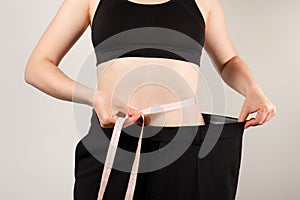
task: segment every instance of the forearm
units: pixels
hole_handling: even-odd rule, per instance
[[[25,81],[29,84],[35,87],[45,93],[51,96],[62,100],[71,101],[78,103],[86,104],[92,106],[93,106],[94,96],[94,89],[90,88],[71,79],[67,76],[54,64],[48,60],[45,59],[38,62],[37,61],[33,62],[29,62],[26,67],[25,74]]]
[[[243,60],[238,56],[236,56],[228,61],[224,66],[220,74],[225,83],[238,92],[244,96],[246,96],[247,92],[252,89],[260,89],[259,85],[256,82],[250,70]]]

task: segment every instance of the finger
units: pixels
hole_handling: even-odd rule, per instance
[[[275,116],[277,111],[275,110],[277,110],[275,105],[274,107],[273,105],[273,116]]]
[[[115,124],[116,123],[104,123],[100,122],[100,126],[103,128],[113,128]]]
[[[242,122],[245,121],[245,120],[247,117],[249,113],[247,112],[243,112],[241,113],[240,114],[240,115],[238,119],[238,122]]]
[[[242,122],[246,120],[246,119],[249,114],[249,112],[244,106],[241,110],[238,120],[238,122]]]
[[[107,117],[103,119],[100,123],[103,128],[110,128],[114,127],[117,117],[118,116],[111,115],[111,117],[109,118]]]
[[[251,126],[255,126],[256,125],[255,118],[250,118],[252,119],[246,120],[245,127],[246,128],[250,127]]]
[[[140,112],[137,108],[132,107],[128,107],[128,114],[131,115],[140,115],[141,114],[141,110]]]
[[[113,115],[110,115],[110,116],[105,113],[103,113],[99,114],[96,109],[96,114],[99,121],[100,126],[104,128],[110,128],[114,126],[116,119]]]
[[[145,114],[144,117],[144,121],[142,117],[138,118],[135,123],[136,124],[142,126],[143,120],[144,122],[144,126],[146,126],[150,124],[151,123],[151,119],[150,114]]]
[[[263,124],[268,121],[271,117],[272,113],[271,112],[267,113],[267,114],[263,122],[261,123]]]
[[[276,107],[273,105],[270,112],[271,113],[269,119],[275,116],[276,114]]]
[[[263,123],[267,122],[268,121],[274,116],[276,112],[276,109],[273,105],[269,110],[269,111],[265,120]]]
[[[246,122],[245,127],[246,128],[248,128],[250,126],[254,126],[261,125],[266,117],[267,113],[265,111],[261,110],[260,109],[257,113],[256,117],[254,118],[252,118]]]
[[[124,125],[124,127],[126,127],[135,123],[141,116],[139,115],[133,115],[129,117],[125,120]]]
[[[260,109],[257,113],[256,117],[255,120],[256,118],[256,122],[258,125],[262,125],[266,118],[268,113],[265,109]]]

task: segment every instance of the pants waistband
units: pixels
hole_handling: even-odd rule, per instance
[[[181,131],[187,135],[187,140],[189,135],[195,135],[193,142],[193,144],[201,144],[204,138],[209,139],[220,139],[241,138],[243,134],[245,122],[238,122],[238,118],[230,116],[208,113],[203,112],[202,114],[205,124],[206,125],[198,125],[176,126],[151,126],[153,125],[144,126],[143,141],[169,142]],[[140,125],[133,124],[123,129],[120,136],[122,140],[137,142],[139,135],[141,127]],[[99,125],[100,123],[96,113],[94,109],[92,110],[91,125],[102,129],[106,136],[110,138],[113,132],[113,128],[104,128]],[[185,140],[183,138],[179,140]]]

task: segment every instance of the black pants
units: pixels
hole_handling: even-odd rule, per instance
[[[134,196],[134,200],[234,200],[236,193],[238,181],[242,149],[242,141],[245,122],[237,122],[237,119],[232,117],[202,113],[206,124],[197,126],[184,126],[180,127],[181,133],[188,134],[196,130],[196,136],[193,142],[181,156],[169,165],[157,170],[143,173],[138,173]],[[75,152],[75,173],[74,196],[74,200],[96,200],[97,198],[104,162],[108,146],[100,135],[104,135],[109,139],[111,136],[113,128],[102,128],[99,124],[98,117],[93,109],[90,129],[88,133],[83,139],[78,142]],[[151,152],[162,148],[172,140],[178,131],[178,127],[162,127],[144,126],[144,136],[158,129],[160,129],[154,137],[143,138],[141,152]],[[129,173],[112,168],[108,184],[104,196],[104,200],[124,200],[129,178]],[[141,128],[135,124],[122,130],[119,142],[118,147],[128,151],[135,152],[137,144],[138,138],[127,134],[129,128]],[[218,137],[212,150],[204,158],[199,158],[199,151],[207,138],[210,142],[214,136],[209,138],[208,129],[213,130],[219,130],[218,127],[222,127],[220,137]],[[175,143],[168,151],[172,154],[172,148],[177,148]],[[119,155],[117,149],[116,157]],[[136,129],[137,133],[141,129]],[[133,160],[129,162],[133,164]]]

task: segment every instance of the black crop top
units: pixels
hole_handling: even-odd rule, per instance
[[[95,12],[91,27],[92,41],[96,55],[97,61],[97,65],[101,63],[115,58],[126,57],[155,57],[175,59],[191,62],[200,66],[200,59],[205,38],[205,22],[201,12],[196,4],[195,0],[169,0],[162,3],[154,4],[143,4],[125,0],[100,0]]]

